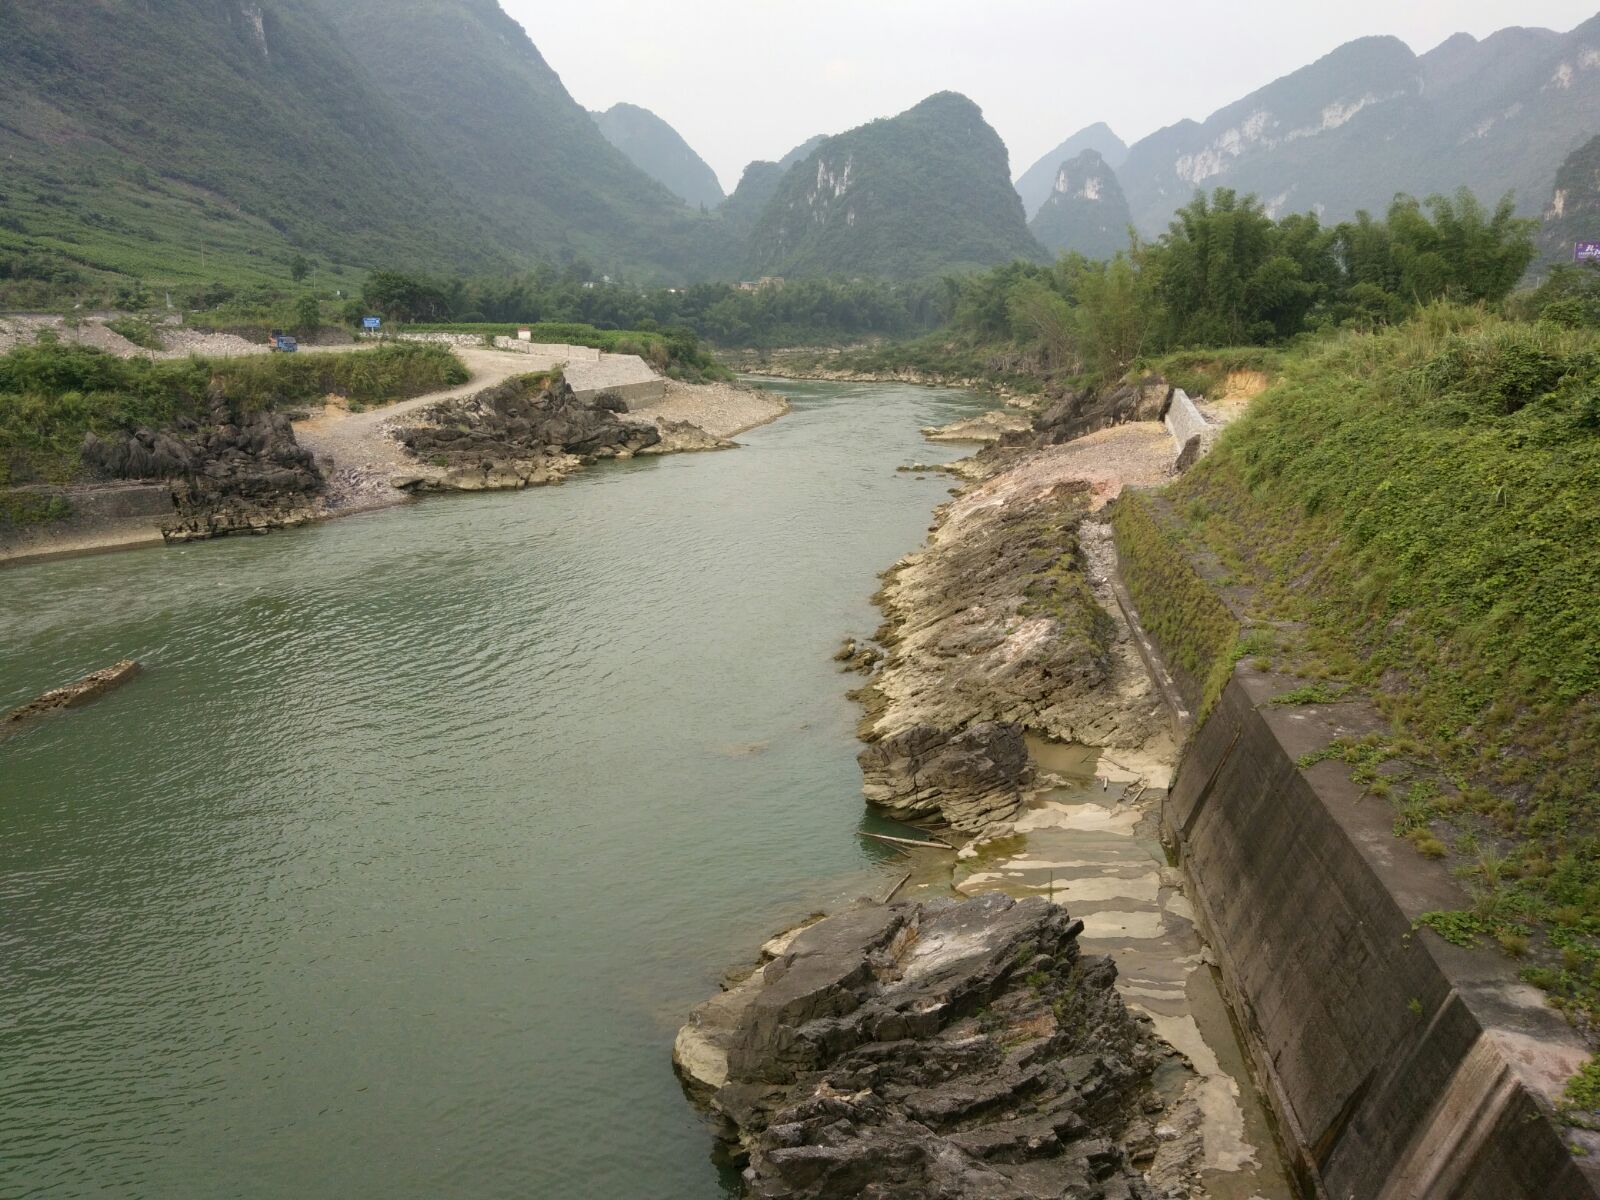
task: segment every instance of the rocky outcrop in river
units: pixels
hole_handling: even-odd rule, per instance
[[[1081,955],[1076,942],[1081,925],[1048,901],[988,895],[978,899],[883,906],[865,902],[772,944],[773,958],[745,981],[697,1008],[677,1039],[673,1056],[690,1092],[716,1116],[751,1196],[768,1200],[926,1200],[1029,1200],[1036,1197],[1127,1200],[1190,1196],[1193,1142],[1167,1123],[1151,1080],[1156,1062],[1172,1052],[1127,1010],[1113,985],[1117,971],[1109,959]]]
[[[983,722],[954,732],[929,725],[918,725],[871,744],[857,756],[863,773],[865,798],[899,821],[947,824],[961,831],[978,832],[1015,814],[1023,801],[1023,788],[1033,780],[1033,770],[1021,725],[1013,723]]]
[[[74,683],[48,691],[26,704],[12,710],[0,719],[0,733],[17,728],[40,717],[89,704],[134,678],[140,670],[140,664],[136,660],[127,659],[92,673]]]
[[[198,540],[238,532],[257,532],[305,523],[318,517],[317,502],[325,481],[309,451],[299,445],[287,415],[263,412],[234,416],[221,394],[212,396],[210,420],[205,424],[183,417],[167,430],[142,429],[106,439],[87,434],[82,449],[85,464],[102,477],[126,480],[157,479],[170,485],[175,509],[171,520],[162,523],[162,534],[170,541]]]
[[[889,657],[859,696],[866,710],[860,732],[870,746],[861,755],[868,798],[896,815],[976,834],[991,833],[1018,812],[1031,777],[1026,753],[1016,753],[1024,729],[1059,741],[1135,750],[1169,735],[1165,714],[1104,586],[1112,558],[1103,527],[1085,521],[1101,498],[1094,485],[1077,478],[1079,467],[1051,448],[1020,458],[1000,454],[995,461],[1013,464],[945,506],[926,546],[890,571],[878,599],[887,620],[877,635]]]
[[[519,377],[466,398],[444,401],[417,414],[424,423],[397,430],[396,437],[418,461],[415,469],[395,479],[396,485],[416,490],[481,490],[517,488],[557,482],[582,464],[606,458],[627,458],[657,446],[663,437],[654,424],[623,421],[628,406],[614,396],[603,396],[592,402],[581,401],[561,378],[541,385],[535,377]]]

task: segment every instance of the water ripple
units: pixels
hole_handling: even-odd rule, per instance
[[[881,867],[852,834],[861,810],[846,681],[826,659],[841,634],[872,629],[876,573],[917,542],[945,483],[908,481],[894,466],[930,454],[915,430],[982,407],[963,397],[908,388],[798,385],[793,416],[744,436],[746,450],[597,468],[554,490],[434,501],[276,536],[0,570],[0,706],[131,654],[149,668],[136,683],[0,746],[0,1195],[280,1196],[705,1198],[723,1193],[703,1128],[682,1100],[666,1059],[673,1024],[733,959],[791,914],[877,886]]]

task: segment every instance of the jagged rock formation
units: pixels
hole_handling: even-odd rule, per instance
[[[1080,390],[1068,392],[1045,408],[1034,420],[1033,427],[1040,445],[1059,445],[1078,439],[1098,430],[1133,421],[1158,421],[1164,418],[1174,390],[1166,380],[1151,374],[1136,382],[1100,390]]]
[[[869,745],[858,756],[865,798],[899,821],[933,821],[969,833],[979,833],[1017,814],[1023,801],[1023,790],[1035,776],[1020,724],[983,722],[953,733],[928,725],[915,726]]]
[[[658,445],[663,438],[655,425],[621,420],[628,407],[616,397],[603,396],[592,402],[581,401],[563,379],[543,384],[538,377],[523,376],[465,398],[445,401],[422,411],[421,418],[428,423],[397,430],[397,440],[419,460],[413,471],[395,478],[394,485],[421,491],[514,489],[557,482],[584,463],[606,458],[629,457]]]
[[[1091,259],[1104,260],[1127,248],[1131,213],[1114,171],[1098,152],[1090,149],[1061,164],[1049,196],[1028,226],[1045,249],[1058,253],[1079,253]]]
[[[611,144],[621,151],[638,167],[689,205],[713,209],[726,198],[715,173],[670,124],[649,110],[628,103],[617,103],[606,111],[590,113],[601,132]]]
[[[673,1057],[691,1092],[717,1114],[751,1197],[790,1200],[967,1200],[1024,1200],[1069,1197],[1133,1200],[1187,1196],[1194,1173],[1176,1129],[1161,1122],[1162,1103],[1149,1084],[1155,1062],[1167,1051],[1122,1004],[1110,959],[1081,956],[1076,939],[1083,925],[1049,902],[991,895],[973,900],[887,906],[865,904],[821,921],[774,945],[776,957],[735,988],[698,1007],[677,1038]]]
[[[1158,425],[1131,426],[1095,435],[1117,444],[1056,446],[1051,431],[1084,421],[1074,412],[1040,433],[1010,434],[973,460],[970,473],[981,479],[942,509],[927,544],[889,571],[877,599],[886,619],[876,636],[888,657],[856,696],[866,710],[858,731],[869,748],[860,756],[868,798],[901,819],[952,827],[963,833],[996,833],[1017,813],[1029,780],[1020,732],[1158,758],[1171,750],[1165,712],[1125,627],[1110,614],[1116,605],[1107,578],[1111,559],[1104,528],[1085,519],[1128,481],[1149,483],[1167,477],[1172,441]],[[1125,404],[1159,407],[1171,389],[1162,381],[1130,389]]]
[[[748,259],[752,273],[766,275],[842,274],[914,279],[958,266],[986,266],[1020,257],[1036,259],[1043,253],[1026,228],[1021,203],[1010,183],[1006,147],[970,99],[949,92],[934,95],[906,112],[827,139],[783,176],[751,236]]]
[[[1105,123],[1096,123],[1072,135],[1054,149],[1043,156],[1018,178],[1015,186],[1024,204],[1026,214],[1031,222],[1051,195],[1061,166],[1087,151],[1095,151],[1112,171],[1117,170],[1128,155],[1128,146]]]
[[[235,418],[221,394],[212,394],[209,424],[182,417],[166,430],[141,429],[109,439],[87,434],[82,449],[85,465],[105,479],[165,481],[170,485],[174,503],[174,516],[161,527],[168,541],[200,540],[237,532],[259,532],[313,521],[325,481],[310,452],[298,444],[288,417],[280,413],[254,413]]]

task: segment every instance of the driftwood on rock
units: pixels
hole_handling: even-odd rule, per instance
[[[954,852],[957,848],[943,841],[909,839],[867,832],[863,831],[861,836],[884,843],[898,846],[920,848],[932,848],[947,851]]]
[[[74,683],[46,692],[32,701],[9,712],[0,723],[0,728],[11,729],[28,721],[51,713],[81,706],[96,700],[114,688],[130,680],[140,669],[139,664],[130,658],[95,672]]]

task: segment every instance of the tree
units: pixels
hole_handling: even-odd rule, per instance
[[[310,275],[312,264],[303,254],[297,254],[291,262],[290,267],[290,274],[293,281],[298,284],[304,281]]]
[[[320,305],[316,297],[308,295],[299,298],[295,303],[296,329],[307,335],[315,334],[321,327]]]
[[[1020,280],[1011,290],[1007,300],[1007,309],[1013,334],[1018,340],[1028,340],[1040,345],[1046,367],[1078,366],[1079,357],[1076,346],[1076,323],[1074,311],[1065,299],[1042,280],[1034,278]]]
[[[427,279],[390,271],[379,271],[370,276],[363,290],[363,296],[369,309],[400,323],[438,320],[447,314],[445,295],[441,287]]]

